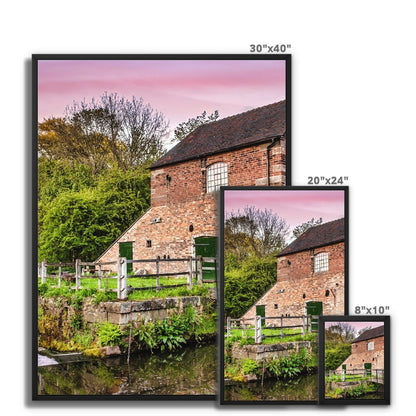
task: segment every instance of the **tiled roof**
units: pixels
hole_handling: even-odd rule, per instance
[[[310,228],[301,235],[277,255],[277,257],[298,252],[339,242],[344,241],[344,218],[336,220]]]
[[[370,339],[379,337],[384,336],[384,326],[385,325],[370,329],[366,331],[352,341],[354,343]]]
[[[278,136],[282,136],[286,131],[286,101],[285,100],[271,104],[200,126],[153,164],[150,169],[166,165],[173,164],[218,153],[259,143],[266,141]]]

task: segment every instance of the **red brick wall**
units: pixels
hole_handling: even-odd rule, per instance
[[[278,258],[277,267],[277,278],[278,282],[287,280],[294,281],[308,277],[312,277],[315,275],[320,275],[317,277],[324,278],[329,277],[340,273],[344,273],[344,243],[340,243],[291,254]],[[316,273],[314,271],[314,256],[320,253],[328,253],[328,271]]]
[[[313,273],[313,264],[310,251],[291,254],[278,258],[277,273],[277,283],[256,302],[242,317],[247,318],[254,318],[256,310],[256,305],[265,305],[265,316],[300,316],[306,314],[306,303],[312,301],[323,302],[323,315],[344,315],[344,243],[338,243],[313,250],[314,253],[329,252],[329,272]],[[289,260],[291,264],[287,265]]]
[[[204,158],[167,166],[153,170],[151,176],[151,203],[152,207],[169,204],[185,203],[199,199],[204,200],[212,196],[206,193],[206,170],[208,166],[218,162],[227,162],[228,186],[250,186],[267,185],[267,147],[270,143],[265,144],[254,146],[211,156]],[[270,185],[285,185],[285,166],[284,143],[283,139],[281,145],[277,144],[270,149],[270,165],[269,169]],[[166,179],[170,176],[170,181]]]
[[[384,349],[384,337],[376,337],[378,338],[373,338],[368,340],[360,341],[362,342],[353,343],[351,346],[351,350],[352,354],[367,352],[368,352],[368,348],[367,346],[369,342],[374,342],[374,349],[373,351]]]
[[[336,372],[340,372],[342,369],[342,365],[346,365],[346,370],[364,370],[364,363],[371,363],[372,370],[376,369],[383,370],[384,368],[384,336],[375,338],[351,344],[351,355],[337,368]],[[367,346],[370,341],[374,341],[374,350],[368,351]]]
[[[267,143],[204,158],[159,168],[152,171],[151,178],[151,209],[134,223],[98,260],[103,262],[116,260],[119,252],[119,242],[133,241],[133,259],[149,259],[157,256],[184,257],[193,255],[193,241],[195,237],[206,236],[215,236],[219,235],[217,205],[218,192],[206,193],[206,167],[217,162],[226,162],[228,170],[228,185],[267,185],[266,151]],[[270,149],[270,165],[269,172],[271,185],[285,185],[285,140],[281,140]],[[154,268],[149,264],[134,264],[134,269],[144,269],[150,272]],[[162,222],[150,224],[151,219],[160,218]],[[152,248],[146,247],[146,240],[152,240]],[[188,228],[192,223],[194,229],[191,233]],[[182,265],[178,264],[176,269],[183,269]],[[165,178],[169,174],[170,182]]]

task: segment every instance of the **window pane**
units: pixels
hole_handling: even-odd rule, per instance
[[[314,259],[314,269],[315,273],[319,272],[328,271],[328,253],[320,253],[316,255]]]
[[[228,184],[227,163],[220,162],[209,166],[207,169],[207,193],[219,190],[220,186],[225,186]]]

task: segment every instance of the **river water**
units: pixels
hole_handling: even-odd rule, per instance
[[[318,377],[316,373],[311,375],[304,375],[295,379],[286,382],[273,379],[265,379],[262,386],[261,381],[244,383],[238,383],[225,386],[224,397],[224,401],[314,401],[318,400]]]
[[[177,352],[153,355],[149,353],[131,356],[129,366],[125,356],[119,357],[58,364],[39,367],[38,372],[38,394],[43,395],[214,395],[216,391],[216,359],[217,349],[215,344],[191,347],[187,347]]]

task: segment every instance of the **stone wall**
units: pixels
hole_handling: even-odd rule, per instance
[[[298,316],[305,315],[307,303],[313,301],[322,303],[324,315],[344,315],[344,283],[345,278],[344,267],[344,242],[316,249],[287,255],[278,259],[277,272],[277,283],[268,291],[244,314],[241,318],[254,318],[257,305],[265,305],[265,317],[284,316]],[[320,252],[329,252],[329,269],[327,272],[313,273],[312,257]],[[267,319],[265,323],[272,323]]]
[[[120,325],[125,325],[130,323],[139,324],[143,321],[147,321],[162,320],[176,313],[180,313],[184,312],[187,306],[191,305],[201,312],[207,307],[211,306],[214,300],[212,297],[190,296],[183,297],[168,297],[164,299],[154,299],[143,301],[125,301],[105,302],[95,305],[92,298],[85,298],[81,309],[77,310],[65,300],[59,300],[52,298],[38,298],[38,305],[42,310],[42,315],[47,315],[54,324],[56,331],[63,330],[69,333],[71,319],[77,314],[82,314],[83,320],[89,324],[108,322]],[[53,336],[58,337],[58,332]]]
[[[316,348],[317,342],[304,341],[300,342],[290,342],[273,344],[259,345],[245,345],[240,347],[238,343],[234,343],[231,352],[233,359],[244,359],[249,358],[253,360],[259,361],[263,359],[270,360],[285,357],[304,349],[311,353],[313,348]]]

